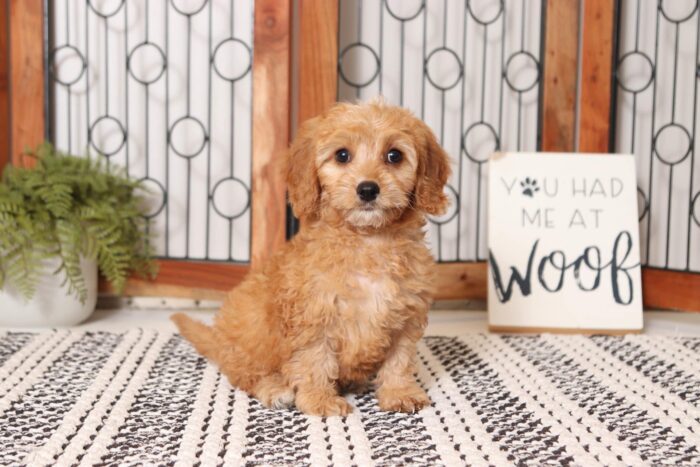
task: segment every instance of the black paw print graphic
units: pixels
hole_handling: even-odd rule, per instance
[[[540,189],[537,182],[535,178],[526,177],[520,184],[523,190],[522,194],[526,196],[533,197],[535,193],[539,191]]]

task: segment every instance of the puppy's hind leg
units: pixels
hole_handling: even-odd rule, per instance
[[[218,362],[218,355],[220,343],[213,328],[193,319],[182,313],[178,313],[170,317],[176,325],[179,331],[195,348],[199,353],[214,362]]]

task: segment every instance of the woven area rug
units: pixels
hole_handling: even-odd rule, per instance
[[[509,465],[513,464],[632,465],[684,464],[700,466],[700,339],[655,337],[505,336],[471,335],[460,338],[429,337],[420,344],[418,377],[434,404],[417,414],[380,413],[373,392],[349,397],[356,409],[350,417],[307,417],[294,410],[270,410],[233,388],[178,335],[150,330],[134,330],[123,333],[54,331],[40,334],[11,332],[0,335],[0,459],[3,464],[49,465],[144,464],[215,465],[261,464],[270,465]]]

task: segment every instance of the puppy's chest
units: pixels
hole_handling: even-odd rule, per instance
[[[360,380],[377,370],[391,344],[391,336],[404,326],[407,314],[402,308],[402,290],[398,283],[391,278],[357,273],[349,279],[347,291],[338,295],[336,301],[336,314],[328,330],[329,336],[337,353],[341,379]]]
[[[415,260],[398,252],[375,251],[370,258],[366,256],[350,262],[348,269],[342,273],[336,296],[336,304],[339,317],[344,321],[358,322],[366,326],[394,327],[393,322],[397,321],[397,314],[401,314],[408,307],[415,307],[425,294],[429,285],[427,276],[418,268],[412,267]]]
[[[430,275],[433,263],[427,248],[420,244],[405,245],[398,247],[389,239],[369,239],[357,243],[353,249],[346,246],[324,261],[325,265],[317,271],[316,280],[322,290],[329,292],[333,299],[336,317],[343,327],[352,322],[362,326],[367,330],[372,327],[395,328],[400,316],[405,314],[406,309],[419,307],[426,302],[430,287]]]
[[[338,294],[337,301],[338,310],[343,319],[360,319],[364,318],[376,321],[391,310],[400,305],[400,297],[402,292],[400,281],[388,274],[365,274],[358,272],[349,275],[348,281],[342,291]]]

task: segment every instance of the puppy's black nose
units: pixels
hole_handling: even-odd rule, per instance
[[[364,181],[357,185],[357,193],[361,200],[367,202],[372,201],[376,199],[380,191],[378,184],[372,181]]]

